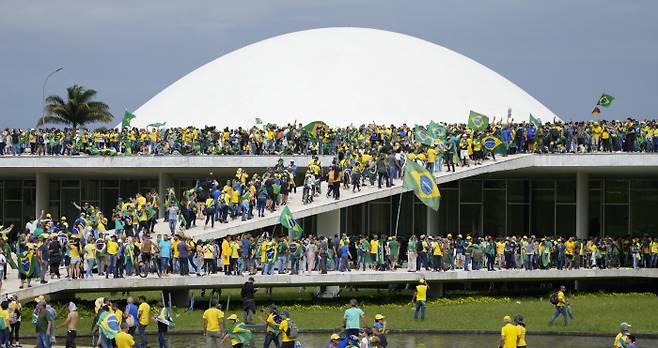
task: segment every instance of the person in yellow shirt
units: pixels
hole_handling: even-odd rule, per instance
[[[504,266],[505,258],[504,252],[505,248],[505,241],[501,240],[499,240],[495,242],[496,248],[496,252],[498,256],[499,271],[500,270],[502,270]]]
[[[437,151],[433,146],[428,148],[426,152],[427,154],[427,164],[426,166],[429,172],[434,172],[434,168],[437,154]]]
[[[121,325],[123,321],[123,311],[119,309],[117,303],[113,301],[112,304],[112,311],[115,315],[118,321],[119,325]]]
[[[370,242],[370,249],[369,251],[371,259],[372,268],[374,271],[377,267],[377,254],[379,246],[379,240],[377,235],[373,235],[373,236]]]
[[[230,337],[231,341],[231,346],[235,348],[242,347],[244,342],[242,341],[246,335],[240,335],[246,333],[250,333],[250,331],[244,327],[244,323],[239,322],[236,314],[232,314],[227,318],[229,327],[225,330],[226,334],[222,337],[221,344],[228,338]]]
[[[414,320],[418,320],[419,311],[421,315],[421,320],[425,320],[425,312],[427,297],[427,292],[429,288],[424,278],[420,278],[418,286],[417,284],[412,301],[413,303],[415,300],[415,305]]]
[[[432,263],[434,271],[438,271],[442,270],[442,264],[443,266],[442,259],[443,254],[442,251],[442,243],[440,242],[440,238],[435,239],[437,240],[432,241]],[[434,238],[430,236],[430,240]]]
[[[149,323],[151,306],[146,302],[145,296],[141,295],[143,296],[139,296],[139,301],[140,305],[138,307],[138,339],[140,343],[139,346],[142,347],[148,347],[148,339],[145,332],[147,327]]]
[[[135,347],[135,342],[133,338],[128,332],[129,327],[128,326],[125,322],[121,324],[121,332],[118,333],[115,337],[115,343],[117,348],[131,348]]]
[[[203,313],[203,334],[206,338],[206,346],[209,348],[221,348],[221,342],[222,334],[225,330],[223,323],[224,313],[221,309],[221,305],[215,300],[212,301],[212,306]]]
[[[563,244],[565,244],[566,266],[568,269],[572,269],[575,253],[575,242],[573,237],[571,237]]]
[[[231,238],[232,237],[228,236],[222,241],[221,247],[221,251],[222,257],[223,268],[225,275],[230,275],[230,264],[231,252],[231,248],[230,241],[231,243]]]
[[[620,340],[625,340],[627,336],[631,335],[630,334],[631,325],[623,321],[620,325],[620,331],[616,336],[613,342],[613,348],[621,348],[623,347],[621,343],[620,344]]]
[[[113,235],[107,243],[106,249],[109,259],[109,263],[108,270],[106,273],[106,278],[109,278],[109,274],[112,273],[114,278],[118,277],[116,265],[117,265],[117,256],[119,249],[119,245],[117,241],[117,237]]]
[[[564,326],[567,326],[567,306],[568,302],[565,294],[566,290],[566,286],[560,286],[560,290],[554,295],[556,296],[555,311],[550,321],[549,320],[549,325],[552,325],[559,315],[563,315],[563,322]]]
[[[525,338],[526,336],[526,324],[522,315],[517,315],[514,320],[517,329],[518,335],[517,344],[517,348],[525,348],[527,347],[527,343]]]
[[[281,337],[281,348],[295,348],[295,342],[297,337],[290,337],[291,333],[290,330],[290,326],[289,313],[286,309],[281,312],[281,317],[282,319],[279,325],[279,329]]]
[[[501,329],[501,333],[499,345],[500,348],[516,348],[517,346],[519,332],[517,327],[512,324],[512,318],[507,315],[503,318],[504,322],[504,326]]]

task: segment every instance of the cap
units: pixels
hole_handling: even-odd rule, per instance
[[[289,312],[287,310],[283,310],[281,313],[281,315],[286,316],[284,317],[289,317]]]
[[[505,322],[511,322],[512,318],[508,315],[505,315],[503,319]]]
[[[376,314],[374,318],[376,320],[381,320],[385,318],[384,316],[380,314]]]
[[[425,284],[426,282],[424,278],[421,278],[419,281],[420,284]]]
[[[234,314],[230,315],[227,319],[228,320],[238,320],[238,318],[236,314]]]
[[[622,322],[620,325],[622,331],[627,330],[631,328],[631,324],[630,324],[626,322]]]
[[[340,336],[337,334],[335,333],[331,335],[330,339],[333,340],[340,340]]]

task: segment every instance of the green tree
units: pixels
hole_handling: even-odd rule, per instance
[[[57,95],[52,95],[46,98],[45,116],[40,119],[37,126],[41,126],[45,124],[64,124],[72,126],[74,128],[90,123],[99,122],[109,122],[113,120],[113,116],[109,111],[109,106],[103,102],[93,100],[97,93],[94,89],[85,89],[83,86],[75,85],[67,88],[68,97],[66,101],[61,97]]]

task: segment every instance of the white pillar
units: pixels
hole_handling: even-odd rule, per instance
[[[340,209],[335,209],[317,215],[317,234],[320,236],[325,236],[331,239],[337,234],[340,236],[341,233],[340,228]]]
[[[434,211],[433,209],[428,206],[426,207],[427,211],[427,225],[426,230],[427,228],[426,234],[428,235],[437,236],[438,234],[439,218],[438,211]]]
[[[42,210],[47,213],[49,205],[49,176],[45,173],[36,173],[36,205],[35,218],[38,218]]]
[[[164,206],[165,196],[167,193],[167,189],[172,186],[172,182],[171,175],[164,173],[160,172],[158,176],[158,193],[160,197],[159,206],[160,206],[159,213],[159,218],[165,218],[165,208]]]
[[[576,235],[578,239],[584,239],[588,238],[589,230],[589,215],[588,217],[589,209],[589,184],[588,173],[580,171],[577,172],[576,185]]]

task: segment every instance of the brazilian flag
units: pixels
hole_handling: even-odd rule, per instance
[[[432,138],[436,141],[438,141],[442,142],[445,140],[446,136],[446,128],[438,124],[433,121],[431,121],[427,128],[427,130]]]
[[[122,126],[121,124],[122,129],[125,128],[130,128],[130,123],[132,120],[133,119],[137,116],[130,112],[126,111],[125,111],[122,121]]]
[[[317,135],[317,129],[320,127],[327,127],[326,123],[325,123],[321,121],[315,121],[308,124],[302,128],[305,131],[314,139]]]
[[[424,145],[432,145],[433,141],[432,137],[427,130],[426,130],[421,126],[416,126],[414,130],[414,138],[419,142]]]
[[[482,144],[484,148],[485,148],[489,151],[495,154],[503,154],[507,152],[506,146],[505,145],[498,137],[492,136],[487,136],[482,139]]]
[[[615,98],[612,96],[604,93],[598,100],[596,105],[599,106],[606,107],[606,108],[610,106],[612,102]]]
[[[243,348],[249,348],[253,347],[254,335],[250,330],[246,328],[244,323],[239,323],[237,322],[233,324],[228,328],[228,333],[230,337],[239,340]]]
[[[439,207],[440,203],[440,192],[433,176],[427,169],[417,164],[411,160],[406,160],[404,168],[403,188],[412,189],[417,197],[426,205],[436,211]]]
[[[291,212],[287,204],[282,211],[279,220],[282,226],[288,229],[293,234],[294,238],[300,238],[303,232],[302,226],[298,225]]]
[[[31,278],[34,274],[36,265],[36,256],[32,252],[28,252],[23,254],[19,254],[17,258],[18,260],[19,272],[26,276],[27,278]]]
[[[489,120],[488,116],[472,111],[470,111],[468,121],[468,128],[475,130],[479,130],[481,131],[486,130],[489,125]]]
[[[541,126],[541,119],[534,117],[531,113],[529,116],[529,123],[533,125],[536,128],[540,128]]]
[[[100,332],[107,338],[110,340],[114,339],[117,334],[119,333],[120,329],[119,322],[115,314],[106,311],[102,311],[99,315],[98,324]]]

